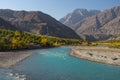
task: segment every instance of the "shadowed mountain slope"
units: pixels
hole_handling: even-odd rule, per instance
[[[18,28],[19,30],[28,32],[36,34],[40,34],[45,35],[58,37],[65,38],[79,38],[79,36],[71,29],[62,24],[50,16],[39,11],[17,11],[6,9],[1,9],[0,12],[0,17],[1,17],[10,23]]]

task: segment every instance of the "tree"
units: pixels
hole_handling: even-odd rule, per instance
[[[15,32],[14,36],[17,37],[21,35],[19,31],[15,31]]]
[[[13,38],[12,41],[12,47],[13,49],[22,48],[21,41],[15,38]]]
[[[0,49],[3,49],[4,45],[5,47],[5,42],[1,37],[0,40]]]
[[[47,42],[48,42],[47,38],[42,38],[41,41],[41,45],[43,46],[47,46]]]

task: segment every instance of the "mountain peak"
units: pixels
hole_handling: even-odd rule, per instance
[[[79,9],[76,9],[72,12],[68,14],[64,17],[60,19],[60,22],[68,26],[74,25],[75,24],[79,21],[82,21],[84,18],[92,16],[97,14],[101,11],[97,10],[92,10],[88,11],[87,9],[83,9],[77,8]]]
[[[83,12],[88,12],[88,10],[86,9],[79,8],[77,9],[76,9],[72,12],[80,12],[78,11]]]

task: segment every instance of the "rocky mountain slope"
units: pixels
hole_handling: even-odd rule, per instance
[[[86,18],[77,22],[76,24],[70,26],[72,26],[72,29],[74,29],[78,35],[82,37],[84,39],[86,39],[90,41],[103,40],[109,39],[109,38],[120,34],[120,6],[118,6],[108,9],[105,10],[96,15],[90,17],[86,17]]]
[[[109,38],[108,40],[118,40],[116,41],[120,40],[120,34]]]
[[[85,37],[86,39],[91,40],[103,40],[108,38],[112,36],[114,36],[120,34],[120,6],[116,7],[114,7],[110,9],[107,9],[95,16],[89,17],[81,21],[74,25],[76,27],[75,30],[79,35],[82,35],[89,36],[89,38],[87,37]],[[91,36],[93,37],[90,37]]]
[[[8,22],[1,18],[0,19],[0,29],[8,29],[13,30],[17,30],[17,28],[16,27],[12,25]]]
[[[46,14],[39,11],[17,11],[6,9],[0,9],[0,17],[2,17],[2,18],[18,28],[19,30],[28,32],[36,34],[40,34],[45,35],[58,37],[67,38],[79,38],[79,36],[71,29],[62,24],[50,16]]]
[[[88,11],[87,9],[77,9],[72,12],[68,14],[64,17],[60,19],[60,22],[72,28],[71,26],[84,19],[84,18],[92,16],[97,14],[101,12],[98,10],[92,10]]]

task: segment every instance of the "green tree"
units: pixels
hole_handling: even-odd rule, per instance
[[[21,35],[19,31],[15,31],[14,36],[17,37]]]
[[[0,49],[3,49],[4,45],[5,47],[5,42],[1,37],[0,40]]]

